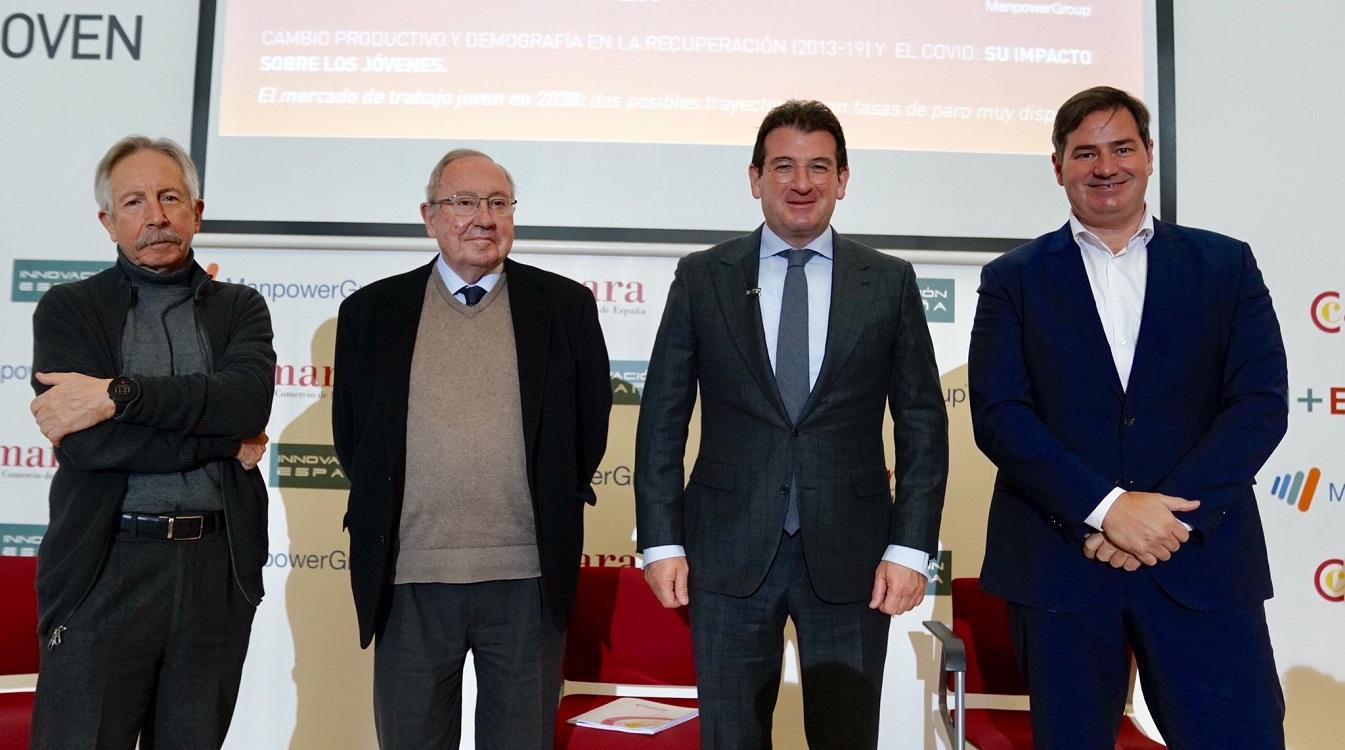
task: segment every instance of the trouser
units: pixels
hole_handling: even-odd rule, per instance
[[[222,746],[234,710],[254,612],[235,582],[226,534],[219,532],[192,542],[116,537],[104,566],[88,596],[65,622],[59,643],[48,650],[49,633],[42,638],[42,656],[32,724],[32,747],[36,750],[69,750],[76,748],[131,750],[139,740],[140,750],[198,750]]]
[[[467,651],[473,654],[477,690],[475,716],[476,748],[505,750],[551,750],[561,685],[565,632],[556,628],[542,597],[540,578],[462,584],[418,583],[394,585],[387,623],[376,644],[374,670],[374,701],[376,728],[382,750],[433,750],[458,748],[461,733],[462,677]]]
[[[867,608],[867,601],[835,604],[819,599],[811,584],[803,555],[801,535],[782,535],[779,550],[761,587],[749,597],[736,597],[695,589],[690,592],[690,615],[696,666],[703,749],[746,750],[771,747],[771,722],[780,682],[785,619],[794,620],[801,667],[805,733],[810,747],[831,750],[877,747],[881,690],[891,617]]]
[[[1124,574],[1118,596],[1080,612],[1061,612],[1010,604],[1010,619],[1019,660],[1029,686],[1034,741],[1037,749],[1112,750],[1126,701],[1129,675],[1128,646],[1133,650],[1148,707],[1168,747],[1177,750],[1271,750],[1284,747],[1283,722],[1285,707],[1265,620],[1262,602],[1211,611],[1187,609],[1168,596],[1145,570]]]

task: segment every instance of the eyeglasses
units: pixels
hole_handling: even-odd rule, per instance
[[[428,201],[428,205],[435,206],[445,206],[454,216],[465,217],[474,215],[478,210],[483,201],[492,215],[499,217],[509,216],[513,213],[518,200],[500,196],[481,197],[470,195],[452,195],[444,199]]]
[[[813,162],[801,168],[811,184],[818,185],[826,184],[836,176],[836,170],[831,164],[823,162]],[[800,169],[799,165],[792,162],[780,162],[767,165],[766,170],[776,183],[785,184],[792,182]]]

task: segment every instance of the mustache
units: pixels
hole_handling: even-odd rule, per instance
[[[142,249],[150,245],[160,243],[169,242],[180,245],[184,242],[182,236],[171,229],[150,229],[146,234],[138,239],[136,245],[137,250]]]

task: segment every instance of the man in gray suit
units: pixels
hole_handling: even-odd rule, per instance
[[[843,238],[829,228],[836,201],[844,197],[849,176],[843,131],[833,113],[820,102],[789,101],[768,113],[760,128],[748,172],[753,196],[761,200],[766,223],[753,233],[682,258],[671,286],[643,392],[636,448],[638,543],[645,556],[646,579],[665,607],[690,605],[704,748],[768,748],[781,667],[785,618],[795,621],[802,668],[806,735],[813,748],[875,748],[890,615],[904,613],[923,601],[929,555],[935,551],[947,474],[947,419],[923,307],[910,264]],[[688,425],[699,388],[702,413],[699,453],[687,485],[682,472]],[[882,435],[884,405],[895,419],[895,504],[889,486]]]

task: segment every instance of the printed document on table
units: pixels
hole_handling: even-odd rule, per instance
[[[649,735],[655,734],[694,718],[698,715],[698,709],[660,703],[639,698],[623,697],[571,718],[568,722],[582,727]]]

